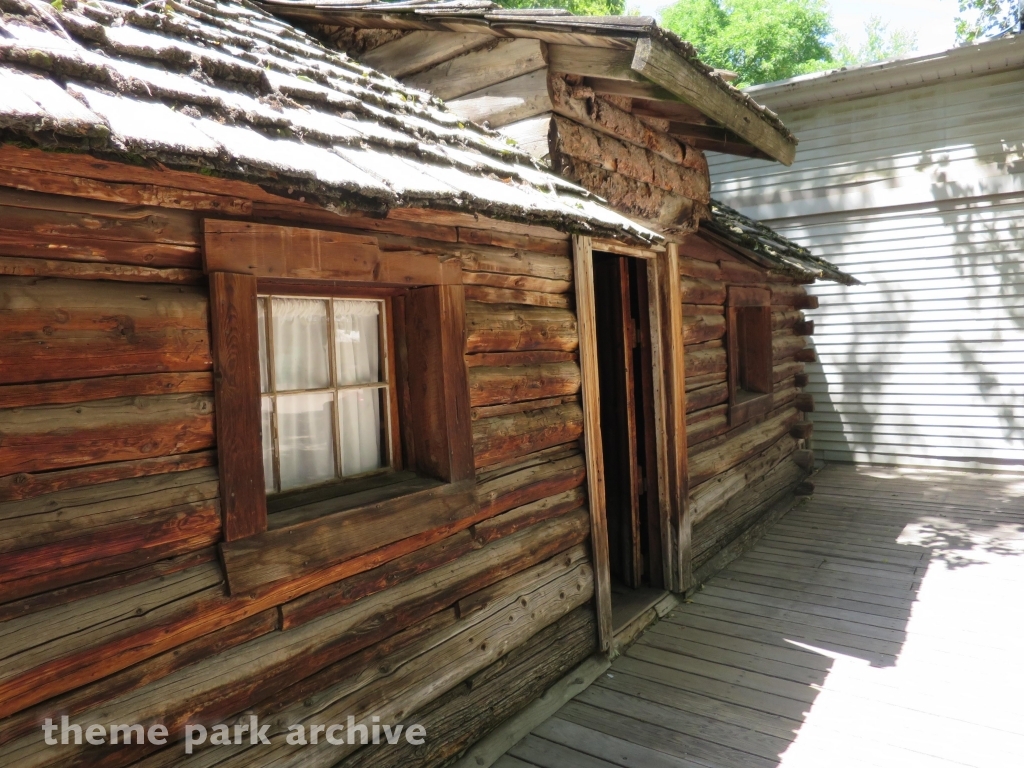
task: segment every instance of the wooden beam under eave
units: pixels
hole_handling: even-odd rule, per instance
[[[751,109],[732,97],[678,53],[659,41],[643,38],[637,41],[632,69],[686,101],[773,158],[786,165],[791,165],[795,157],[796,146]]]

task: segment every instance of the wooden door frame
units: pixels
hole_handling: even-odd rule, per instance
[[[601,242],[600,249],[647,260],[647,268],[654,392],[659,500],[665,588],[673,592],[683,592],[692,585],[690,519],[687,508],[687,447],[685,427],[685,380],[681,284],[678,247],[675,243],[660,251],[629,248],[629,252],[608,248]],[[610,567],[601,422],[592,239],[584,236],[573,236],[574,279],[579,341],[587,485],[590,514],[599,650],[610,651],[613,644]]]

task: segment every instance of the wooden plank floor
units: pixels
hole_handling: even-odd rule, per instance
[[[816,495],[791,511],[754,548],[713,579],[692,599],[646,632],[601,678],[510,750],[496,765],[500,768],[684,768],[837,768],[845,766],[860,768],[1016,768],[1024,765],[1024,477],[845,465],[836,464],[816,475]]]

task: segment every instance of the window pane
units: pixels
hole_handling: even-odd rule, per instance
[[[347,385],[376,382],[380,381],[380,353],[379,328],[380,302],[361,300],[334,300],[337,373],[338,385]]]
[[[315,299],[288,299],[273,297],[272,316],[276,391],[325,388],[329,386],[327,308],[327,301]]]
[[[339,414],[341,442],[341,467],[343,476],[349,476],[384,467],[381,448],[381,434],[382,430],[381,413],[381,398],[386,396],[386,388],[368,388],[364,389],[344,390],[339,393]]]
[[[273,459],[273,442],[272,423],[273,405],[270,397],[262,397],[261,402],[261,430],[265,484],[266,491],[272,493],[275,489]]]
[[[259,356],[260,374],[260,389],[261,393],[265,393],[269,391],[268,370],[268,353],[266,327],[266,298],[261,297],[257,299],[258,321]],[[264,440],[267,439],[265,435]]]
[[[329,393],[286,395],[277,397],[279,458],[281,490],[318,483],[335,477],[332,406],[333,396]]]

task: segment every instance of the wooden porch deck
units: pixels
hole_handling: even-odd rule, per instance
[[[629,766],[640,768],[815,768],[1024,767],[1024,477],[831,464],[815,478],[817,493],[778,522],[759,544],[647,632],[592,685],[516,745],[495,764],[500,768],[607,768]]]

